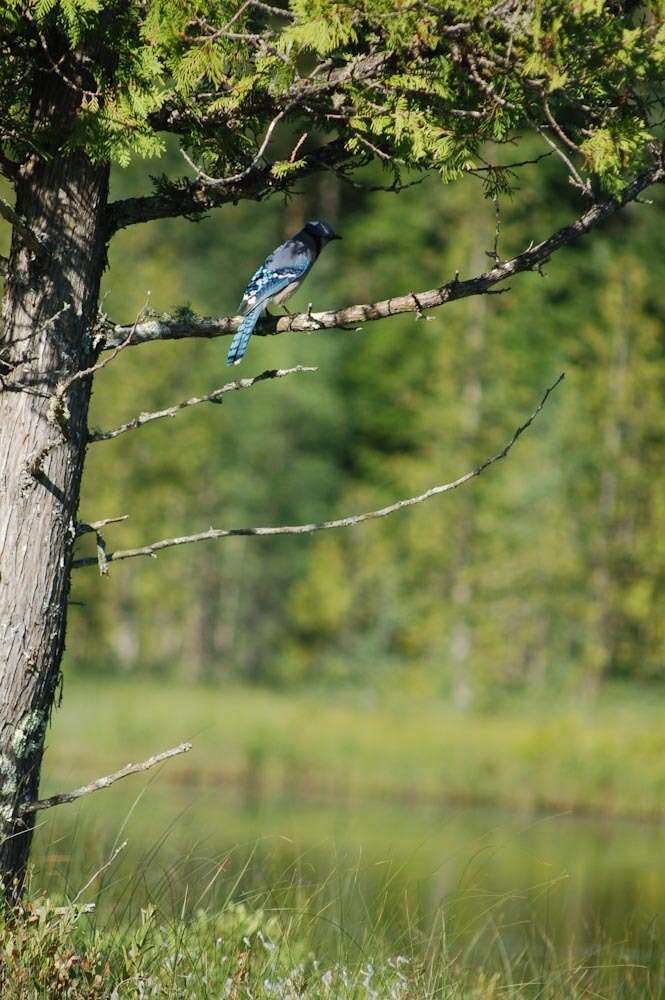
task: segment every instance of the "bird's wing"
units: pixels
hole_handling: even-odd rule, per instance
[[[239,309],[239,315],[245,315],[264,302],[268,306],[269,300],[301,277],[303,272],[292,268],[283,268],[279,270],[266,270],[264,266],[255,273],[246,288]]]
[[[239,309],[239,314],[245,315],[261,303],[265,303],[289,285],[302,279],[313,263],[309,255],[298,241],[288,240],[274,251],[254,274],[246,287]]]

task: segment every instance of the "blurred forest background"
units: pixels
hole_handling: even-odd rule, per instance
[[[254,339],[241,370],[225,367],[226,339],[152,344],[124,353],[99,375],[90,424],[103,430],[133,416],[215,388],[235,377],[300,363],[319,366],[319,372],[265,384],[89,448],[81,513],[83,520],[129,513],[129,521],[107,530],[110,550],[204,529],[318,520],[375,507],[461,475],[502,446],[561,370],[568,376],[542,416],[506,461],[460,491],[381,522],[307,538],[229,539],[116,565],[102,581],[91,568],[75,573],[68,642],[68,663],[80,672],[170,676],[188,682],[229,680],[273,686],[362,685],[443,697],[458,706],[482,706],[503,690],[580,690],[592,694],[607,679],[665,680],[665,431],[663,421],[665,284],[657,275],[665,253],[661,190],[652,208],[637,204],[536,274],[517,277],[508,294],[472,298],[433,312],[428,322],[408,316],[370,324],[364,330]],[[122,232],[113,243],[103,308],[117,322],[131,322],[147,300],[157,312],[188,308],[205,315],[234,313],[246,281],[268,251],[309,218],[325,218],[345,237],[327,251],[290,307],[323,309],[423,289],[486,269],[496,236],[496,203],[485,197],[478,178],[447,187],[432,177],[400,194],[366,193],[325,174],[294,199],[224,208],[198,224],[170,219]],[[505,258],[575,217],[582,204],[552,157],[520,171],[515,193],[499,198],[499,253]],[[115,196],[140,193],[139,173],[115,170]],[[541,149],[527,140],[519,148],[502,150],[503,163],[536,155]],[[173,157],[152,170],[182,171]]]

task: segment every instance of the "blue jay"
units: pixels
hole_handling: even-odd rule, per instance
[[[246,288],[238,311],[244,318],[233,338],[227,357],[227,365],[239,364],[247,349],[249,340],[260,317],[270,304],[282,304],[297,290],[317,259],[323,247],[332,240],[341,239],[326,222],[310,221],[299,232],[275,249],[266,259],[250,280]]]

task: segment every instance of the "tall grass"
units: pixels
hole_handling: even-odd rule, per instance
[[[524,702],[500,710],[460,714],[443,705],[359,694],[336,697],[241,690],[214,691],[131,681],[76,680],[69,682],[46,757],[44,794],[67,787],[190,737],[196,748],[143,785],[139,778],[40,818],[33,883],[21,910],[0,917],[0,995],[3,999],[124,997],[229,998],[236,1000],[577,1000],[603,997],[648,1000],[665,997],[665,953],[654,917],[663,898],[662,880],[649,878],[649,858],[659,858],[659,831],[634,824],[617,839],[609,826],[577,820],[574,834],[596,866],[574,869],[570,820],[551,824],[530,814],[554,806],[609,815],[665,816],[665,704],[636,691],[608,694],[594,706]],[[519,807],[522,823],[506,822],[491,836],[448,802],[492,801]],[[306,804],[322,796],[341,804],[344,833],[330,828],[336,814]],[[431,850],[413,846],[429,839]]]
[[[482,912],[469,927],[457,902],[441,907],[427,933],[416,918],[405,920],[400,939],[387,943],[385,923],[389,884],[395,873],[389,867],[384,874],[385,906],[379,898],[369,907],[360,933],[354,921],[347,925],[344,908],[358,879],[353,871],[333,872],[326,884],[309,884],[305,865],[295,866],[281,882],[261,892],[242,893],[237,875],[227,887],[226,898],[216,906],[209,906],[209,887],[224,874],[223,858],[200,893],[174,896],[174,886],[168,873],[150,902],[132,916],[130,884],[102,923],[75,899],[52,901],[31,890],[29,903],[0,915],[0,989],[3,1000],[61,997],[72,998],[231,998],[235,1000],[498,1000],[578,1000],[602,997],[651,1000],[665,996],[665,967],[659,935],[654,927],[650,948],[636,955],[629,928],[619,942],[606,939],[601,932],[583,951],[572,946],[562,953],[549,938],[546,928],[533,923],[518,929],[504,918],[504,897],[488,898]],[[533,896],[552,888],[545,885],[531,889]]]

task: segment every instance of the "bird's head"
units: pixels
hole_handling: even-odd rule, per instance
[[[316,220],[305,223],[304,229],[316,242],[319,247],[325,246],[330,241],[342,239],[342,237],[335,233],[330,225],[322,221]]]

